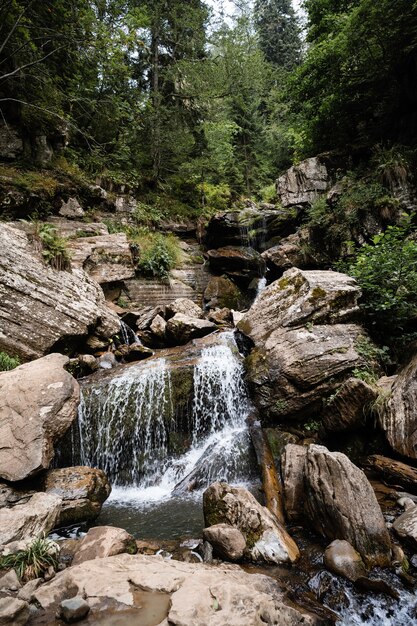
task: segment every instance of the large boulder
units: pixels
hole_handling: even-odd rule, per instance
[[[311,269],[325,265],[325,260],[315,251],[313,251],[310,240],[308,228],[302,228],[283,239],[277,244],[266,250],[262,253],[262,257],[266,263],[269,272],[269,278],[282,276],[283,272],[294,267],[301,269]]]
[[[406,457],[417,459],[417,354],[411,360],[401,371],[393,383],[391,389],[385,402],[378,412],[380,424],[386,435],[388,441],[392,448],[398,453]]]
[[[218,328],[217,325],[207,320],[203,320],[179,313],[178,313],[169,319],[166,325],[166,336],[169,342],[174,345],[181,345],[187,343],[193,339],[203,337],[213,332]]]
[[[364,367],[364,360],[357,350],[358,341],[364,336],[364,332],[360,326],[352,324],[337,324],[335,325],[317,325],[299,328],[280,328],[270,334],[264,345],[254,348],[247,360],[247,378],[257,406],[265,418],[281,422],[288,419],[298,419],[308,417],[315,413],[319,414],[323,408],[323,399],[336,393],[344,379],[350,376],[353,369]]]
[[[366,416],[370,413],[372,407],[378,396],[378,392],[376,388],[357,378],[349,378],[331,398],[327,402],[323,414],[323,425],[328,432],[340,432],[349,431],[365,425]]]
[[[304,271],[297,268],[293,268],[284,273],[281,279],[275,281],[264,289],[253,305],[238,325],[240,330],[257,344],[265,341],[278,327],[299,327],[307,324],[344,323],[353,319],[358,310],[357,302],[361,292],[355,280],[347,275],[338,272],[314,270],[310,271]]]
[[[191,300],[184,298],[179,298],[166,305],[165,310],[165,320],[175,316],[177,314],[181,314],[198,319],[204,317],[204,313],[201,307]]]
[[[40,254],[35,251],[26,234],[12,227],[0,223],[0,248],[2,252],[0,259],[0,350],[29,359],[38,358],[48,352],[59,342],[71,341],[94,336],[102,345],[108,343],[108,339],[120,330],[119,318],[107,308],[102,290],[97,283],[89,278],[83,270],[58,271],[48,266],[43,262]]]
[[[247,489],[240,487],[233,487],[225,483],[214,483],[204,492],[203,499],[204,514],[206,526],[214,526],[220,524],[226,524],[240,530],[246,541],[245,557],[254,561],[263,561],[271,563],[292,563],[300,557],[298,547],[283,527],[267,508],[260,505],[254,496]]]
[[[216,567],[199,563],[193,564],[164,559],[159,556],[129,555],[125,554],[86,562],[65,570],[35,592],[36,599],[42,607],[51,611],[67,596],[83,595],[93,610],[98,610],[110,602],[121,608],[142,606],[144,589],[149,599],[158,610],[155,622],[180,626],[222,626],[226,624],[233,626],[257,626],[279,624],[283,626],[318,626],[321,622],[319,618],[288,603],[274,580],[261,574],[248,574],[236,565],[224,565]]]
[[[102,558],[124,553],[135,554],[137,550],[135,539],[123,529],[108,526],[92,527],[81,541],[73,559],[73,565],[78,565],[86,561],[90,561],[97,558]]]
[[[135,277],[135,267],[133,261],[129,243],[125,233],[117,233],[105,235],[89,237],[83,237],[71,240],[68,245],[71,255],[71,264],[73,268],[85,270],[89,276],[100,284],[126,280]]]
[[[363,471],[356,467],[343,453],[331,452],[323,446],[311,445],[307,448],[299,446],[289,445],[286,449],[282,467],[284,484],[285,500],[291,503],[293,520],[295,511],[298,519],[308,523],[321,535],[330,539],[343,539],[349,542],[359,553],[367,566],[388,566],[391,561],[391,543],[382,513],[374,492]]]
[[[318,157],[311,157],[288,169],[277,181],[277,193],[280,198],[283,207],[287,207],[295,205],[310,205],[322,194],[330,187],[331,183],[328,171],[325,163]]]
[[[10,481],[19,481],[36,474],[43,469],[47,469],[54,456],[54,445],[66,432],[76,417],[79,398],[79,384],[63,367],[69,363],[69,358],[60,354],[52,354],[7,372],[0,373],[0,477]]]
[[[240,309],[244,307],[246,303],[246,299],[242,292],[232,280],[225,276],[213,276],[210,280],[204,292],[204,301],[208,309],[223,308],[236,309]]]
[[[257,251],[250,247],[227,246],[222,248],[209,250],[207,253],[209,260],[210,266],[214,273],[224,274],[224,273],[246,287],[250,284],[253,279],[263,275],[265,272],[265,262],[261,255]]]
[[[41,537],[49,534],[56,525],[59,518],[62,500],[58,496],[44,493],[35,493],[25,501],[27,502],[19,501],[12,506],[4,507],[0,508],[0,544],[7,544],[16,541],[26,540],[36,537]]]
[[[54,469],[48,470],[41,480],[41,489],[47,493],[54,494],[62,498],[62,503],[58,522],[60,526],[72,524],[82,521],[93,521],[99,514],[103,504],[110,494],[111,486],[103,470],[87,467],[69,467],[71,468]]]

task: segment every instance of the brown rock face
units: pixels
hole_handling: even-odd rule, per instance
[[[404,456],[415,459],[417,458],[417,356],[414,356],[408,364],[399,374],[393,383],[389,397],[382,408],[379,413],[379,422],[385,433],[389,443],[395,451]]]
[[[99,515],[102,505],[111,493],[111,486],[105,474],[102,470],[86,467],[69,467],[71,468],[55,469],[49,470],[43,478],[41,486],[46,493],[58,495],[62,500],[62,504],[58,521],[58,525],[66,525],[82,521],[93,520]]]
[[[35,361],[23,365],[11,371],[0,373],[0,477],[10,481],[18,481],[34,475],[43,469],[47,469],[54,455],[54,444],[68,429],[76,417],[79,398],[79,384],[63,367],[70,362],[68,357],[58,354],[52,354]]]
[[[92,608],[100,608],[103,597],[130,607],[138,606],[137,589],[146,589],[158,610],[158,623],[168,623],[179,626],[257,626],[278,624],[282,626],[318,626],[323,622],[319,618],[286,603],[282,593],[273,579],[263,575],[246,573],[239,566],[230,564],[216,567],[210,565],[182,563],[174,560],[164,561],[162,557],[124,554],[87,562],[67,569],[36,591],[35,597],[42,607],[51,609],[66,597],[70,589],[72,596],[82,593]]]
[[[43,356],[60,340],[68,338],[78,338],[96,337],[99,342],[106,344],[108,339],[119,331],[120,323],[117,316],[107,308],[102,289],[81,270],[70,272],[54,270],[42,262],[40,255],[36,254],[26,234],[5,224],[0,224],[0,248],[2,252],[0,260],[0,350],[19,355],[24,359],[31,359]]]
[[[369,411],[372,404],[376,399],[378,394],[377,390],[358,378],[349,378],[341,387],[326,405],[323,415],[323,422],[324,426],[328,432],[342,432],[352,430],[364,424],[366,415]]]
[[[220,524],[226,524],[239,530],[245,538],[246,542],[245,557],[255,561],[263,561],[274,563],[294,562],[299,558],[299,552],[298,547],[283,527],[270,512],[267,508],[260,505],[252,494],[244,488],[232,487],[226,483],[214,483],[204,492],[203,499],[204,515],[207,526],[212,526]]]
[[[221,276],[216,276],[211,278],[204,292],[204,298],[207,308],[213,309],[218,308],[240,309],[245,305],[245,299],[239,288],[229,278]]]
[[[323,446],[313,445],[297,450],[298,446],[291,445],[286,447],[286,457],[283,465],[285,494],[291,504],[293,517],[306,520],[321,535],[330,539],[343,539],[349,542],[360,554],[367,566],[386,566],[390,564],[391,556],[391,543],[382,513],[373,490],[364,473],[351,462],[344,454],[337,452],[330,452]],[[297,495],[302,493],[303,497],[297,501]],[[291,475],[291,467],[297,468]],[[305,463],[301,469],[302,457]]]
[[[313,157],[303,161],[297,165],[290,168],[277,181],[277,192],[281,199],[281,203],[283,207],[302,204],[311,204],[323,193],[330,187],[330,178],[325,164],[321,161],[319,157]]]
[[[248,286],[252,279],[263,275],[265,271],[265,262],[259,253],[251,247],[237,247],[229,246],[208,251],[209,262],[213,271],[219,273],[224,273],[231,276],[240,283]]]
[[[238,529],[226,524],[217,524],[204,529],[203,532],[203,536],[204,540],[209,542],[213,547],[215,554],[219,556],[220,558],[231,561],[237,561],[242,558],[246,547],[246,541],[243,535]]]
[[[74,556],[72,564],[76,565],[99,558],[109,557],[127,552],[131,554],[135,553],[137,550],[134,538],[128,533],[124,529],[106,526],[91,528],[81,541],[78,549]]]
[[[7,544],[14,541],[25,540],[48,535],[56,525],[60,511],[61,503],[61,499],[56,495],[41,493],[35,493],[25,501],[18,501],[14,506],[8,507],[4,507],[0,509],[0,544]]]
[[[135,270],[128,240],[125,233],[118,233],[98,236],[77,238],[69,242],[69,248],[71,252],[71,264],[73,268],[85,270],[89,276],[100,284],[129,279],[135,277]]]
[[[169,319],[166,325],[166,335],[168,340],[174,345],[179,345],[187,343],[193,339],[203,337],[211,333],[217,329],[217,327],[214,323],[204,320],[195,318],[179,313],[178,313]]]

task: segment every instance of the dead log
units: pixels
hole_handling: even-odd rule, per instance
[[[250,433],[259,466],[261,470],[263,491],[264,491],[266,507],[271,511],[282,524],[285,524],[285,518],[282,493],[281,482],[277,472],[269,442],[263,430],[259,421],[253,417],[248,420]]]
[[[406,491],[413,494],[417,494],[417,468],[413,467],[401,462],[379,455],[372,455],[366,460],[365,469],[370,470],[381,476],[385,483],[396,488],[400,487]]]

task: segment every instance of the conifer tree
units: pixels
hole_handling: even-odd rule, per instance
[[[255,5],[255,23],[259,38],[259,44],[267,60],[277,66],[290,70],[299,64],[301,56],[301,42],[298,24],[291,0],[256,0]]]

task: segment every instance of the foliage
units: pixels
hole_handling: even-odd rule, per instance
[[[32,236],[35,243],[39,248],[46,263],[56,270],[62,271],[71,269],[70,256],[67,247],[67,240],[59,235],[55,226],[49,223],[41,223],[38,221],[34,221],[35,229]]]
[[[384,233],[373,237],[372,243],[366,244],[357,250],[353,260],[343,268],[351,275],[356,278],[363,292],[361,307],[366,317],[368,323],[379,335],[400,335],[405,332],[415,319],[417,315],[417,241],[408,223],[402,226],[389,226]]]
[[[355,368],[352,372],[352,376],[361,380],[370,385],[374,385],[378,380],[378,376],[376,372],[372,368],[368,367],[362,368]]]
[[[254,11],[255,22],[259,37],[260,47],[264,54],[267,60],[277,66],[288,69],[292,69],[299,64],[301,57],[301,41],[299,29],[291,0],[256,0]]]
[[[0,351],[0,371],[8,371],[13,369],[17,367],[21,364],[19,359],[20,358],[11,356],[4,352]]]
[[[170,270],[174,268],[178,261],[180,251],[176,237],[173,235],[164,235],[160,233],[154,233],[141,228],[133,239],[134,243],[138,244],[140,257],[139,259],[138,268],[142,273],[148,276],[160,279],[167,279],[169,275]]]
[[[58,564],[59,546],[53,541],[43,538],[36,538],[29,544],[25,550],[19,550],[18,552],[7,555],[0,556],[0,569],[13,568],[22,582],[26,582],[40,577],[46,573],[49,567],[53,567],[56,571]]]

